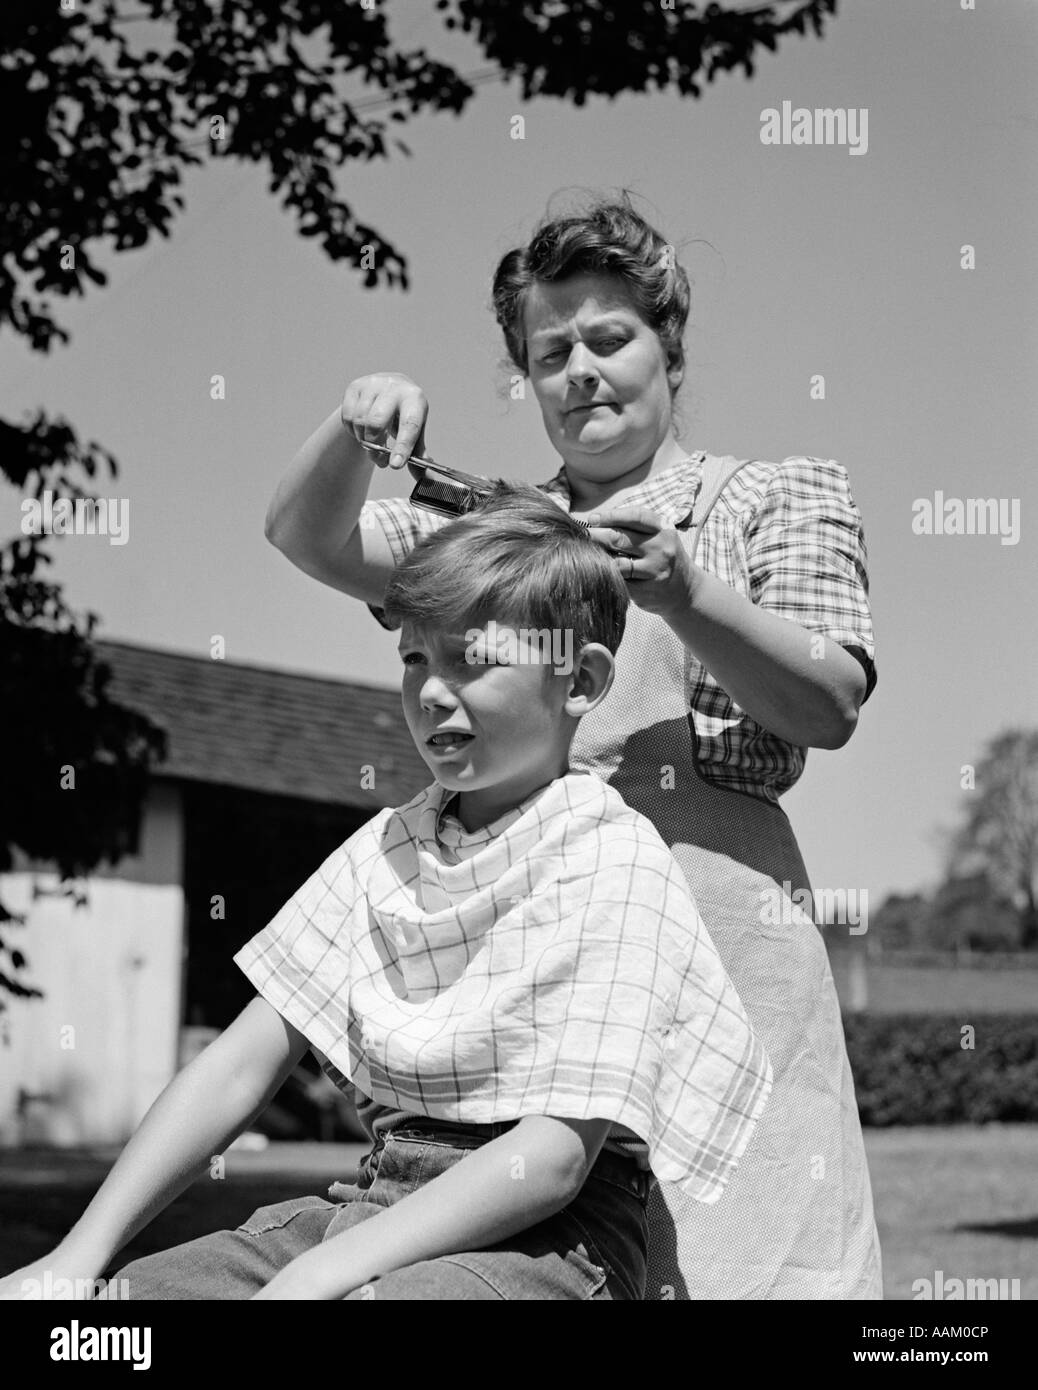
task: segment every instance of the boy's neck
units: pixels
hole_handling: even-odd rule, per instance
[[[472,833],[483,828],[504,816],[570,770],[567,763],[559,772],[547,775],[535,785],[531,785],[520,793],[503,794],[499,800],[494,798],[494,788],[488,788],[466,793],[462,791],[451,794],[443,806],[443,812],[453,805],[452,812],[461,823],[466,832]]]

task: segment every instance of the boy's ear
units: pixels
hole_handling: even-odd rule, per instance
[[[569,677],[569,692],[565,704],[566,713],[578,718],[587,713],[597,705],[609,691],[615,675],[615,660],[607,648],[599,643],[589,643],[583,647],[574,659],[573,671]]]

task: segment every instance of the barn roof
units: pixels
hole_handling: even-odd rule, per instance
[[[108,692],[112,699],[145,714],[168,732],[168,758],[155,769],[156,776],[208,783],[372,809],[401,804],[433,780],[411,740],[395,690],[111,641],[97,641],[99,655],[113,670]],[[361,785],[366,767],[373,768],[374,789]]]

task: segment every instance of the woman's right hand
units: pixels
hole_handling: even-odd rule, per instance
[[[428,400],[419,386],[402,374],[385,372],[367,375],[351,381],[346,389],[340,412],[341,421],[362,446],[367,443],[389,444],[392,455],[370,454],[378,467],[403,468],[408,458],[425,452],[425,426],[429,409]]]

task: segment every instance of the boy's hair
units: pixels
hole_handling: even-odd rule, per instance
[[[457,633],[491,620],[517,627],[572,631],[574,652],[590,642],[600,643],[615,655],[625,628],[628,593],[614,563],[582,527],[546,495],[529,485],[494,479],[492,495],[480,507],[421,539],[393,572],[382,603],[387,620],[395,627],[406,621]]]

